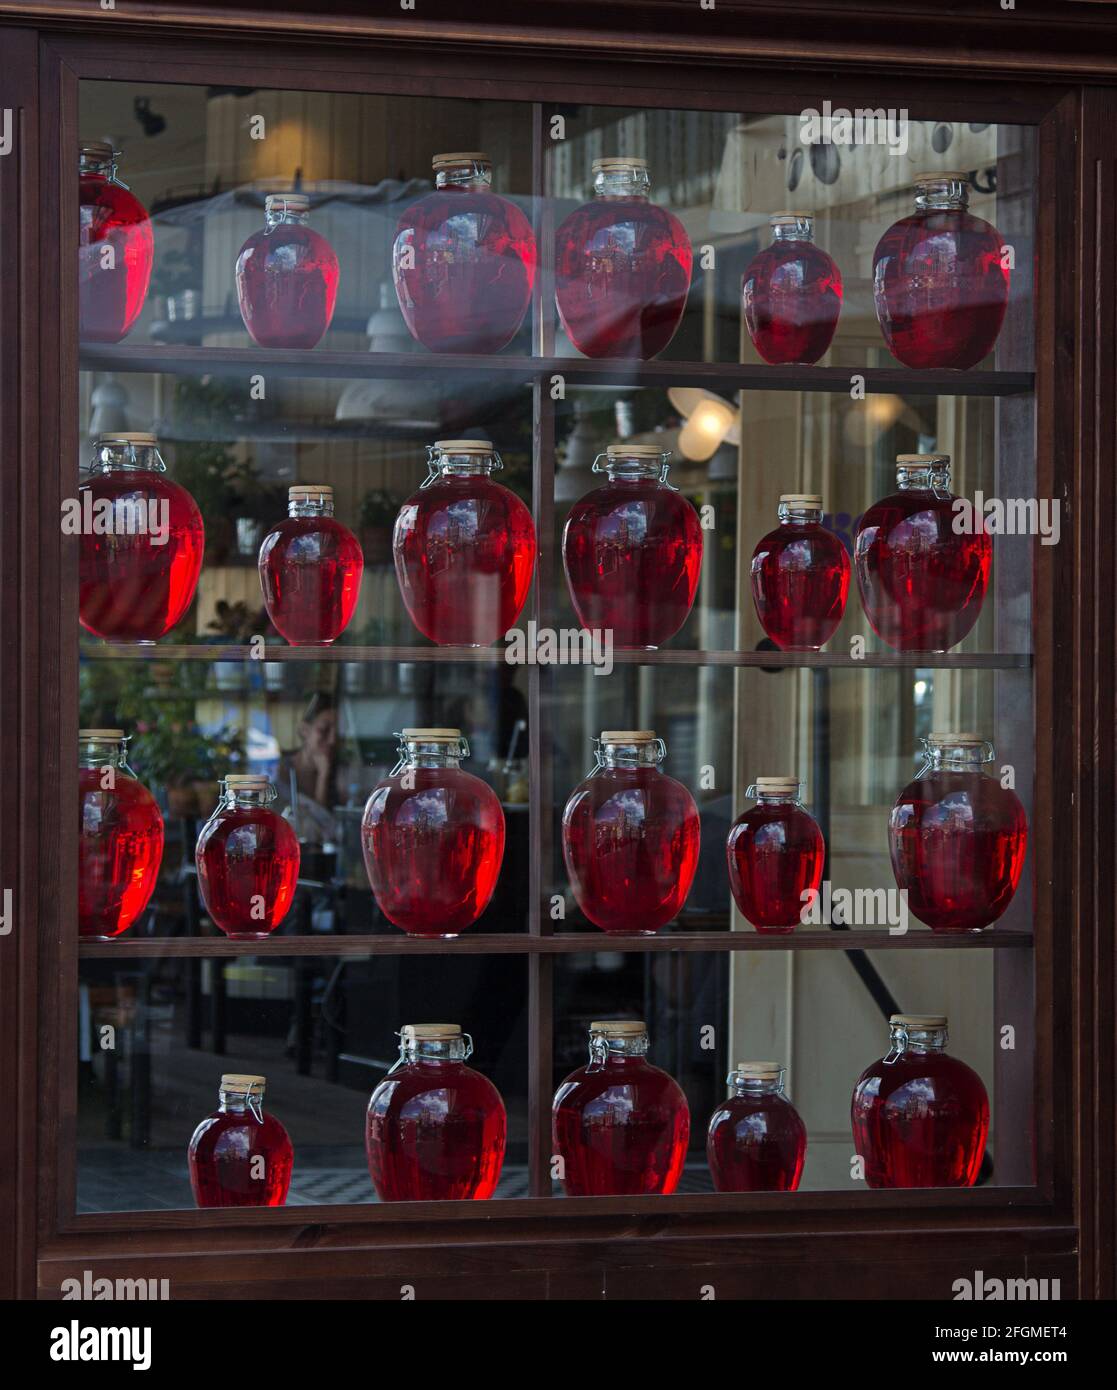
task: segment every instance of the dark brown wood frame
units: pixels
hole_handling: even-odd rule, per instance
[[[249,10],[174,15],[175,42],[139,23],[144,7],[112,31],[63,4],[41,6],[49,31],[2,26],[4,98],[18,112],[16,149],[0,161],[0,264],[23,272],[0,276],[0,437],[4,445],[0,575],[16,602],[0,606],[2,884],[15,892],[16,930],[0,939],[0,1053],[5,1060],[0,1132],[0,1218],[14,1237],[0,1265],[0,1292],[57,1297],[61,1280],[86,1269],[111,1277],[170,1276],[175,1296],[398,1297],[401,1281],[421,1285],[421,1296],[460,1296],[471,1273],[488,1297],[692,1296],[715,1276],[719,1296],[947,1296],[952,1280],[967,1271],[1057,1277],[1086,1297],[1114,1296],[1114,734],[1113,527],[1117,506],[1111,401],[1117,384],[1117,185],[1110,138],[1117,99],[1106,83],[1117,64],[1060,29],[1061,82],[1049,82],[1051,42],[960,59],[973,77],[924,76],[948,56],[928,48],[909,9],[891,37],[888,70],[866,66],[877,55],[866,42],[834,69],[834,48],[825,33],[796,37],[797,79],[768,60],[787,55],[770,29],[750,48],[735,32],[686,46],[702,77],[670,58],[678,42],[646,33],[600,57],[593,31],[572,29],[544,57],[528,25],[503,36],[426,28],[426,43],[392,42],[404,31],[383,21],[343,21],[367,43],[275,42]],[[1036,805],[1052,809],[1035,827],[1036,940],[1003,931],[991,945],[1035,949],[1037,1185],[973,1191],[570,1200],[390,1208],[72,1215],[75,1027],[76,947],[62,905],[75,897],[75,845],[57,810],[74,796],[70,715],[76,704],[76,580],[56,522],[75,419],[78,358],[75,304],[56,274],[77,209],[66,178],[77,133],[76,84],[84,77],[149,80],[423,94],[434,86],[540,104],[561,100],[777,111],[802,107],[804,83],[836,100],[905,106],[915,115],[1028,122],[1039,126],[1039,264],[1050,269],[1036,288],[1038,491],[1065,498],[1073,533],[1039,557],[1035,607]],[[528,956],[533,1066],[549,1076],[553,954],[578,945],[549,934],[541,905],[545,818],[534,816],[531,932],[526,938],[473,938],[467,950],[519,950]],[[553,427],[542,358],[497,365],[536,382],[536,526],[549,537]],[[757,949],[755,936],[641,940],[626,949]],[[532,1113],[537,1194],[541,1192],[548,1117],[537,1088]],[[549,807],[539,719],[530,721],[535,795]],[[695,369],[695,384],[747,387],[746,369]],[[795,950],[878,943],[801,933]],[[427,944],[373,937],[361,950],[428,950]],[[1030,379],[982,382],[993,393],[1028,390]],[[268,954],[312,950],[288,938],[266,944]],[[817,371],[809,389],[837,389],[838,375]],[[537,594],[550,594],[549,555],[541,566]],[[854,7],[832,2],[819,8],[850,20]],[[747,665],[753,654],[720,653],[712,659]],[[348,354],[316,354],[314,371],[344,367],[322,359]],[[532,708],[539,710],[539,670],[532,668]],[[784,7],[801,24],[805,6]]]

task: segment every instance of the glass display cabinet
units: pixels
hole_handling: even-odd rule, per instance
[[[66,15],[1,15],[10,145],[0,169],[1,289],[4,492],[2,664],[5,933],[0,938],[7,1089],[0,1154],[15,1237],[7,1288],[49,1298],[82,1269],[143,1278],[173,1254],[172,1296],[457,1296],[466,1270],[495,1298],[948,1297],[959,1274],[1062,1280],[1063,1297],[1113,1295],[1113,591],[1114,95],[1076,16],[1050,20],[1061,76],[1032,27],[945,75],[937,22],[913,9],[884,41],[834,3],[834,43],[794,6],[719,5],[709,24],[653,5],[650,33],[593,40],[580,6],[555,5],[546,36],[521,16],[498,34],[463,22],[439,44],[439,14],[383,20],[333,5],[283,38],[279,11],[199,5],[185,35]],[[995,26],[975,10],[956,19],[976,43]]]

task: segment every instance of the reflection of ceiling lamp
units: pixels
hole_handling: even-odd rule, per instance
[[[917,413],[898,396],[891,394],[873,394],[860,401],[851,402],[846,414],[843,426],[843,432],[848,442],[857,446],[870,447],[897,424],[902,423],[918,433],[921,429],[921,424]]]
[[[683,388],[676,387],[668,389],[668,397],[672,406],[685,420],[678,439],[679,450],[686,459],[696,462],[707,462],[723,442],[735,445],[740,443],[740,412],[721,397],[701,388]]]

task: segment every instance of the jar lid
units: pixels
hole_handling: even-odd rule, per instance
[[[941,1014],[935,1015],[926,1015],[897,1013],[890,1016],[890,1025],[894,1026],[899,1025],[911,1030],[927,1030],[944,1028],[947,1024],[947,1017]]]
[[[803,507],[822,508],[822,496],[818,494],[782,494],[779,498],[779,504],[796,505]]]
[[[113,444],[130,444],[137,447],[155,447],[157,443],[157,437],[154,433],[146,432],[115,432],[110,434],[100,434],[94,441],[94,447],[98,448]]]
[[[932,732],[927,735],[927,741],[931,743],[966,746],[980,746],[988,742],[986,736],[973,732],[943,732]]]
[[[79,154],[101,158],[110,159],[118,153],[111,142],[103,141],[80,141],[79,146]]]
[[[125,736],[123,729],[101,728],[85,728],[78,731],[79,741],[107,740],[122,740]]]
[[[408,741],[458,743],[461,738],[461,730],[453,728],[424,728],[410,727],[401,730],[401,737]]]
[[[320,498],[324,500],[333,500],[333,487],[329,485],[297,485],[289,487],[288,496],[291,501],[306,499]]]
[[[636,744],[654,742],[657,737],[656,732],[649,730],[602,730],[599,741],[604,744]]]
[[[792,790],[797,790],[801,784],[799,777],[788,775],[783,776],[759,777],[755,778],[754,784],[758,792],[776,792]]]
[[[265,201],[265,207],[268,211],[275,206],[283,205],[290,210],[299,211],[307,211],[310,206],[310,198],[307,194],[292,192],[266,194]]]
[[[270,784],[269,776],[262,774],[229,774],[223,779],[227,789],[248,789],[267,788]]]
[[[480,163],[491,164],[491,160],[487,153],[475,151],[437,153],[432,156],[432,168],[436,171],[442,168],[468,163]]]
[[[650,458],[659,459],[672,452],[670,449],[653,444],[607,445],[606,454],[608,458]]]
[[[934,453],[927,454],[902,454],[896,456],[896,464],[901,465],[930,466],[946,464],[950,464],[950,456],[946,454]]]
[[[646,1025],[643,1021],[633,1020],[612,1020],[608,1021],[593,1021],[589,1026],[589,1033],[603,1035],[607,1037],[629,1037],[642,1035],[648,1031]]]
[[[617,155],[606,157],[597,158],[592,161],[591,170],[594,173],[626,168],[648,168],[648,160],[643,157]]]
[[[227,1074],[221,1076],[221,1089],[250,1091],[256,1089],[264,1089],[266,1085],[266,1077],[261,1075],[241,1074]]]
[[[434,449],[443,453],[488,455],[494,451],[492,441],[472,439],[435,440]]]
[[[462,1030],[460,1024],[438,1023],[410,1024],[402,1027],[400,1033],[401,1038],[406,1041],[437,1040],[453,1040],[462,1036]]]
[[[776,1079],[784,1069],[781,1063],[774,1061],[745,1061],[738,1063],[735,1069],[736,1073],[748,1077],[760,1079]]]

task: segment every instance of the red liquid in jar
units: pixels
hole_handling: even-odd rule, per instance
[[[393,551],[401,593],[411,619],[422,634],[439,645],[488,646],[503,637],[519,618],[530,588],[536,553],[536,538],[530,511],[515,494],[484,475],[444,476],[416,493],[402,506],[394,528]]]
[[[1026,814],[1018,797],[994,778],[975,771],[935,769],[911,782],[898,797],[889,821],[889,847],[897,885],[908,892],[908,906],[917,918],[938,932],[966,932],[986,927],[1002,915],[1016,891],[1026,854],[1028,833]]]
[[[79,768],[79,933],[82,938],[101,939],[116,937],[128,929],[147,906],[157,882],[163,849],[164,829],[161,814],[153,796],[143,785],[118,767],[110,768],[115,785],[110,789],[102,788],[110,773],[100,766]]]
[[[855,1150],[864,1160],[866,1185],[871,1188],[968,1187],[974,1184],[981,1166],[989,1124],[988,1096],[979,1076],[965,1063],[944,1053],[907,1051],[895,1060],[874,1062],[860,1077],[853,1095],[851,1115]]]
[[[798,925],[808,901],[803,895],[820,887],[825,859],[825,842],[817,823],[802,807],[790,801],[768,803],[763,800],[740,817],[730,831],[727,846],[730,887],[741,914],[760,932],[790,932]]]
[[[611,630],[616,648],[656,649],[678,632],[692,611],[701,572],[703,541],[699,519],[692,504],[657,478],[644,477],[632,479],[615,478],[582,498],[572,509],[563,534],[563,560],[571,599],[580,624],[587,630]]]
[[[114,511],[113,534],[80,534],[79,607],[81,625],[96,636],[117,642],[154,641],[166,635],[182,618],[192,602],[202,566],[205,543],[204,526],[199,508],[186,490],[156,471],[126,469],[96,474],[79,487],[79,502],[89,493],[95,508],[110,503]],[[153,506],[160,526],[165,504],[167,522],[166,541],[157,545],[151,531],[127,533],[127,518],[141,509],[149,517]]]
[[[758,618],[767,636],[785,651],[817,651],[828,641],[842,620],[850,582],[850,562],[844,546],[838,538],[815,521],[788,520],[762,538],[755,548],[751,564],[751,587]]]
[[[805,1126],[791,1102],[783,1094],[733,1094],[712,1115],[707,1136],[707,1157],[715,1189],[719,1192],[793,1191],[798,1188],[804,1164],[807,1138]]]
[[[484,1200],[491,1197],[499,1180],[504,1157],[507,1125],[505,1109],[499,1093],[487,1078],[457,1060],[423,1060],[408,1062],[382,1081],[370,1098],[366,1123],[366,1153],[372,1182],[381,1201],[432,1200]]]
[[[330,645],[345,629],[353,616],[359,596],[364,560],[360,544],[351,531],[332,517],[326,515],[292,516],[274,526],[264,538],[259,557],[259,570],[264,600],[270,620],[280,634],[292,645]]]
[[[249,1109],[241,1111],[216,1111],[200,1123],[190,1142],[188,1155],[191,1183],[196,1204],[200,1208],[265,1206],[272,1207],[285,1205],[293,1164],[293,1148],[285,1127],[272,1115],[264,1112],[262,1123]]]
[[[154,240],[148,212],[130,191],[107,176],[111,165],[111,156],[98,170],[90,166],[84,155],[79,191],[79,331],[82,342],[119,343],[133,327],[144,306],[153,266]]]
[[[457,767],[413,767],[380,783],[369,798],[362,820],[362,845],[367,874],[378,904],[388,919],[410,935],[435,937],[456,935],[476,922],[490,902],[498,880],[504,852],[505,822],[499,799],[486,783]]]
[[[291,906],[299,874],[300,850],[294,830],[284,818],[264,806],[221,807],[202,829],[195,852],[200,892],[207,912],[221,931],[233,939],[263,939],[281,923]]]
[[[777,239],[754,258],[743,274],[742,305],[745,322],[756,350],[768,364],[817,364],[830,347],[842,307],[842,280],[838,267],[829,255],[807,238]]]
[[[246,329],[256,345],[267,348],[312,349],[321,341],[330,325],[335,307],[339,278],[338,258],[327,240],[313,229],[298,222],[279,221],[275,226],[255,232],[244,244],[236,262],[236,281],[239,306]]]
[[[553,1099],[552,1134],[555,1153],[564,1159],[563,1188],[567,1196],[672,1194],[683,1171],[689,1137],[689,1111],[683,1091],[671,1077],[639,1056],[617,1056],[610,1052],[607,1062],[579,1067],[564,1080]]]

